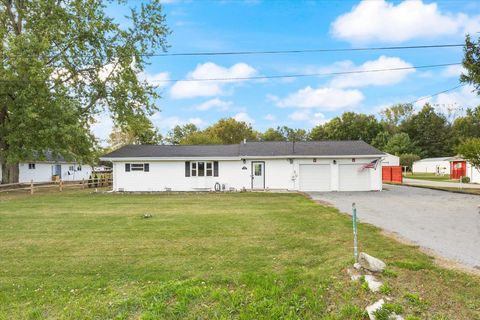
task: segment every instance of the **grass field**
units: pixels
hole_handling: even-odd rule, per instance
[[[439,181],[456,182],[460,182],[457,180],[451,180],[449,175],[437,175],[433,173],[408,173],[403,175],[406,178],[422,180]]]
[[[360,283],[352,283],[344,270],[352,264],[352,241],[351,220],[334,209],[317,204],[299,194],[244,193],[222,194],[92,194],[86,190],[28,196],[0,196],[0,319],[287,319],[365,319],[364,307],[388,294],[407,319],[480,319],[480,278],[435,266],[432,259],[414,247],[401,244],[380,234],[380,230],[368,225],[359,225],[360,248],[387,261],[389,271],[380,277],[385,284],[381,293],[369,293]],[[143,219],[143,213],[151,213],[153,218]]]

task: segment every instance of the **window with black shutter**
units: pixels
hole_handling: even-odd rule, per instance
[[[144,166],[144,172],[149,172],[149,163],[145,163]]]
[[[130,163],[125,163],[125,172],[130,172]]]
[[[219,172],[218,161],[214,161],[213,164],[214,168],[213,172],[214,170],[214,176],[217,177],[219,176]]]
[[[190,163],[191,162],[187,161],[185,163],[185,177],[190,177]]]

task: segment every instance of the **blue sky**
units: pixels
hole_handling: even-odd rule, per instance
[[[297,74],[392,68],[461,62],[462,48],[436,49],[263,55],[200,56],[188,57],[152,57],[143,77],[157,85],[163,97],[158,101],[161,111],[151,118],[163,134],[177,124],[192,122],[203,128],[226,116],[249,122],[259,131],[280,125],[308,129],[346,111],[353,111],[378,115],[379,110],[395,103],[408,102],[456,86],[461,70],[459,66],[374,73],[357,75],[226,82],[162,82],[158,80],[194,78],[222,78],[288,74]],[[465,33],[480,35],[480,1],[399,1],[387,2],[382,0],[354,1],[207,1],[195,1],[167,0],[163,6],[172,33],[168,38],[169,52],[204,52],[315,49],[462,43]],[[417,107],[428,101],[442,109],[471,107],[480,104],[480,100],[468,87],[464,87],[417,103]],[[111,128],[111,122],[104,116],[93,128],[100,139],[105,139]],[[109,14],[119,18],[126,10],[113,5],[109,9]],[[129,6],[139,5],[140,1],[131,0]]]

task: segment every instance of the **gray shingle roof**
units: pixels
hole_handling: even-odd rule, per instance
[[[294,142],[250,142],[232,145],[128,145],[103,156],[102,158],[146,158],[191,157],[225,157],[290,156],[348,156],[371,155],[379,156],[385,154],[377,149],[362,141],[324,141]]]

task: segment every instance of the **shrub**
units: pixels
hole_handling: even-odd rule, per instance
[[[414,154],[401,154],[400,157],[400,165],[402,166],[406,166],[408,171],[410,171],[412,170],[413,162],[414,162],[421,159],[418,155]]]
[[[461,182],[464,183],[469,183],[470,182],[470,178],[466,176],[465,176],[461,178]]]

